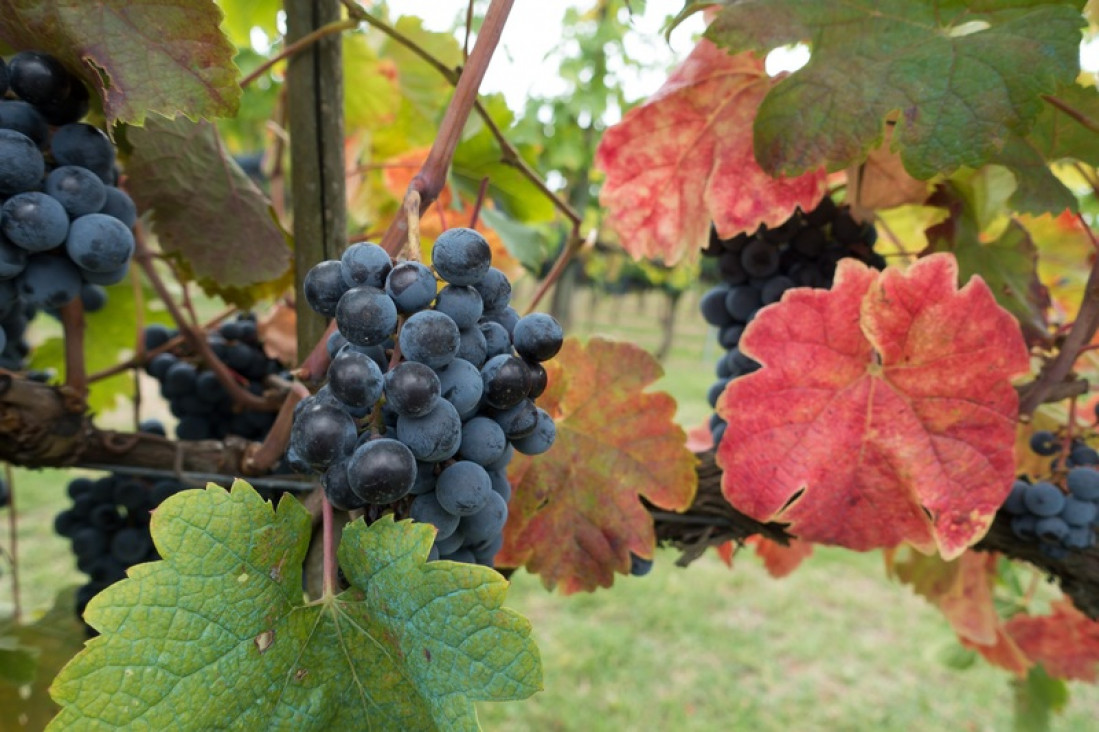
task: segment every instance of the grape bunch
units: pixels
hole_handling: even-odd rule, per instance
[[[1002,509],[1012,516],[1011,527],[1015,536],[1029,542],[1037,541],[1041,552],[1054,559],[1063,559],[1073,550],[1083,550],[1096,545],[1096,532],[1099,528],[1099,453],[1079,439],[1074,439],[1064,461],[1065,474],[1064,489],[1051,480],[1030,481],[1024,478],[1016,479]],[[1030,449],[1042,457],[1053,457],[1051,472],[1056,473],[1060,462],[1061,442],[1054,433],[1042,429],[1031,436]]]
[[[236,435],[249,440],[263,440],[275,420],[275,412],[238,410],[212,370],[195,365],[184,355],[166,351],[151,358],[146,365],[146,371],[160,383],[161,395],[168,401],[171,412],[177,419],[176,436],[182,440],[223,439],[228,435]],[[288,380],[290,376],[278,361],[267,357],[260,342],[254,315],[245,313],[220,325],[217,331],[208,335],[207,340],[214,354],[237,374],[247,381],[247,389],[257,395],[263,394],[265,377],[277,374]],[[145,331],[145,349],[150,350],[158,348],[177,335],[177,331],[160,325],[151,325]]]
[[[826,196],[815,209],[806,214],[798,210],[786,221],[776,228],[761,227],[753,234],[742,233],[722,241],[712,229],[709,245],[701,253],[715,258],[723,281],[705,293],[700,300],[700,310],[706,322],[718,329],[718,342],[725,351],[717,363],[717,380],[709,390],[708,401],[713,407],[731,380],[759,369],[759,364],[737,349],[741,335],[760,309],[779,300],[785,291],[794,287],[827,288],[831,286],[836,266],[840,259],[854,257],[878,269],[885,267],[884,259],[872,250],[877,233],[872,225],[856,222],[847,207],[838,206]],[[714,441],[718,445],[725,430],[725,422],[715,413],[709,422]]]
[[[505,471],[515,451],[533,456],[550,449],[556,434],[553,418],[534,403],[548,385],[544,362],[558,353],[563,341],[561,326],[550,316],[538,313],[520,317],[510,305],[511,285],[505,274],[492,266],[488,242],[473,229],[455,228],[440,234],[432,249],[433,269],[417,261],[392,262],[384,249],[370,242],[351,245],[339,260],[324,261],[311,269],[304,281],[305,296],[313,310],[335,319],[338,328],[329,341],[330,365],[325,386],[297,406],[288,454],[290,465],[303,472],[320,472],[327,497],[333,505],[344,510],[391,504],[412,495],[407,511],[414,520],[435,525],[437,533],[430,557],[490,565],[501,544],[511,490]]]
[[[109,474],[96,480],[85,477],[76,478],[69,483],[67,490],[73,504],[55,517],[54,526],[56,533],[69,539],[80,571],[89,577],[89,581],[79,588],[76,595],[76,614],[82,617],[85,608],[92,598],[108,586],[124,578],[126,569],[138,563],[159,559],[151,538],[149,526],[151,511],[169,496],[183,489],[183,485],[174,480],[149,481],[143,478]]]
[[[99,128],[78,121],[89,111],[88,89],[52,56],[27,50],[0,64],[0,367],[19,368],[29,351],[22,334],[37,310],[55,311],[79,296],[89,312],[102,307],[106,301],[105,285],[117,283],[126,276],[134,248],[132,229],[138,214],[131,198],[117,186],[114,146]]]

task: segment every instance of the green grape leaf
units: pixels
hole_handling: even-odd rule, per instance
[[[102,101],[107,121],[141,124],[150,111],[170,118],[182,114],[192,117],[233,116],[236,112],[241,92],[238,82],[238,71],[233,62],[234,48],[219,29],[222,14],[212,0],[0,0],[0,39],[16,48],[49,52],[96,89]]]
[[[547,236],[542,230],[520,223],[502,212],[489,208],[481,208],[480,218],[497,233],[506,248],[524,267],[533,272],[540,272],[541,268],[554,254]]]
[[[497,141],[486,125],[481,125],[479,130],[459,143],[454,155],[452,173],[455,187],[471,201],[476,198],[482,179],[487,177],[489,181],[487,194],[504,213],[523,221],[545,221],[553,218],[554,208],[550,200],[516,167],[506,160]],[[498,128],[507,130],[512,121],[512,116],[501,95],[483,101]]]
[[[380,58],[366,35],[348,33],[343,35],[342,60],[345,89],[354,91],[345,95],[344,113],[346,127],[349,133],[362,129],[377,129],[394,124],[400,106],[401,98],[397,82],[399,71],[392,61]]]
[[[75,586],[58,592],[52,607],[33,622],[17,623],[8,617],[0,622],[0,729],[42,730],[59,708],[50,697],[48,688],[57,672],[81,649],[86,638],[85,629],[75,615]]]
[[[1039,664],[1029,670],[1025,680],[1014,679],[1012,683],[1014,694],[1014,727],[1017,732],[1045,732],[1050,730],[1053,713],[1061,711],[1069,701],[1069,689],[1064,681],[1050,676]]]
[[[292,262],[287,236],[276,220],[269,200],[243,172],[225,148],[213,123],[150,118],[144,128],[127,128],[126,141],[132,149],[127,165],[128,189],[142,211],[151,209],[154,230],[164,251],[181,259],[206,291],[247,306],[247,290],[285,277]]]
[[[154,513],[150,530],[163,560],[131,567],[128,579],[107,588],[89,604],[84,619],[100,632],[58,675],[51,692],[63,709],[50,728],[252,729],[477,729],[474,701],[525,698],[541,687],[541,666],[527,619],[501,607],[508,583],[490,568],[426,561],[433,538],[431,526],[384,517],[367,528],[361,520],[345,527],[338,557],[352,588],[307,604],[302,595],[302,565],[310,539],[310,515],[294,498],[284,497],[275,510],[246,483],[237,480],[230,493],[216,486],[182,492],[165,501]]]
[[[127,279],[122,282],[106,288],[108,295],[106,305],[99,311],[85,314],[84,351],[84,364],[89,375],[113,366],[132,355],[138,335],[137,313],[139,309],[131,281]],[[134,381],[130,372],[123,372],[89,384],[88,406],[92,411],[101,413],[116,407],[119,399],[131,398],[134,393]],[[32,349],[30,362],[33,369],[53,369],[63,376],[65,359],[64,340],[59,334],[48,337]],[[148,325],[153,323],[172,324],[171,318],[150,289],[143,289],[143,324]]]
[[[910,174],[921,179],[988,162],[1012,135],[1026,135],[1043,109],[1041,96],[1073,81],[1079,69],[1079,32],[1084,23],[1078,3],[1049,0],[1020,0],[1009,3],[985,3],[938,0],[851,0],[840,5],[830,0],[732,0],[709,27],[705,35],[734,54],[747,50],[765,51],[787,44],[809,41],[811,56],[809,63],[776,85],[762,102],[755,123],[755,153],[765,171],[795,175],[824,165],[835,171],[863,160],[868,150],[881,143],[886,119],[897,123],[893,139]]]
[[[1011,221],[998,237],[981,236],[982,202],[987,201],[989,186],[996,186],[986,175],[958,176],[936,192],[929,202],[947,209],[951,213],[945,220],[930,227],[926,233],[930,252],[947,251],[954,253],[963,280],[979,274],[989,286],[998,303],[1012,314],[1019,322],[1027,342],[1031,344],[1046,343],[1049,337],[1047,312],[1051,304],[1049,294],[1038,278],[1038,252],[1027,230],[1018,221]]]

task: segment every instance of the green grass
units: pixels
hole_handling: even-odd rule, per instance
[[[660,550],[653,573],[643,578],[620,577],[612,589],[569,597],[546,592],[537,577],[517,572],[507,603],[531,619],[543,659],[545,690],[526,701],[478,705],[485,729],[514,731],[727,730],[1004,730],[1012,727],[1012,696],[1008,674],[979,661],[966,671],[949,670],[940,659],[957,644],[940,612],[884,576],[880,555],[821,549],[789,578],[773,581],[748,552],[738,557],[731,571],[710,554],[684,570],[674,566],[675,551]],[[65,540],[52,534],[52,516],[66,505],[66,471],[16,471],[23,603],[30,611],[46,610],[60,587],[81,582]],[[675,340],[664,364],[666,375],[657,385],[679,399],[679,422],[691,427],[705,420],[710,411],[705,399],[719,351],[696,313],[696,293],[680,302]],[[616,336],[655,349],[661,302],[655,296],[592,299],[581,291],[576,312],[585,316],[575,334]],[[1099,717],[1099,688],[1072,683],[1072,699],[1066,712],[1054,719],[1054,730],[1096,730]],[[9,577],[0,575],[0,615],[10,611]],[[7,545],[6,520],[0,534]]]

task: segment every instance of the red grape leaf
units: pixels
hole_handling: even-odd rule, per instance
[[[976,643],[964,637],[958,637],[963,646],[977,651],[991,664],[1009,671],[1021,678],[1026,676],[1033,663],[1019,647],[1001,624],[996,629],[995,643],[985,645]]]
[[[668,264],[706,245],[711,220],[722,238],[756,228],[762,223],[775,227],[785,221],[797,206],[810,211],[820,200],[826,187],[823,169],[793,178],[773,177],[758,166],[753,151],[753,124],[759,103],[778,80],[766,75],[761,60],[750,54],[728,55],[708,41],[701,41],[650,100],[628,112],[621,122],[606,131],[597,150],[596,163],[607,175],[599,199],[608,212],[608,220],[629,253],[635,257],[663,258]]]
[[[940,557],[911,552],[902,560],[893,562],[890,569],[903,583],[910,584],[915,592],[940,608],[959,637],[971,641],[977,645],[996,645],[998,631],[1002,624],[994,606],[992,592],[996,569],[997,555],[993,553],[982,553],[967,551],[955,560],[945,561]]]
[[[657,360],[635,345],[593,338],[585,345],[570,337],[556,358],[546,364],[550,385],[537,403],[556,420],[557,440],[548,452],[535,458],[516,454],[508,470],[513,489],[503,547],[496,559],[497,566],[524,567],[540,576],[548,589],[559,585],[566,594],[612,584],[615,572],[627,573],[630,566],[630,553],[651,558],[655,540],[652,517],[640,501],[641,497],[660,508],[682,511],[692,503],[697,485],[696,457],[685,448],[685,432],[674,422],[675,402],[667,393],[644,391],[663,374]]]
[[[765,568],[772,577],[778,579],[785,577],[793,572],[813,551],[813,543],[797,539],[791,539],[787,546],[758,535],[749,538],[746,543],[753,545],[756,553],[762,561]]]
[[[956,260],[947,253],[923,258],[904,272],[891,268],[880,273],[850,259],[840,261],[832,291],[795,288],[759,313],[742,337],[740,349],[765,367],[730,383],[716,408],[729,423],[717,453],[725,496],[737,509],[758,520],[788,522],[792,533],[810,541],[863,550],[909,542],[928,554],[937,548],[945,559],[955,558],[984,534],[1011,486],[1014,468],[1014,430],[1018,400],[1009,378],[1028,370],[1028,356],[1017,322],[996,303],[985,282],[975,277],[959,291]]]
[[[736,544],[732,541],[728,541],[714,547],[719,558],[727,567],[732,568],[733,564],[733,561],[737,548]]]
[[[1006,623],[1006,631],[1028,657],[1041,664],[1050,676],[1070,680],[1078,680],[1093,683],[1099,679],[1099,621],[1092,620],[1075,608],[1069,600],[1054,602],[1051,615],[1037,617],[1017,615]]]

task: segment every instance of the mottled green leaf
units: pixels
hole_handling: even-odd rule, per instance
[[[101,633],[59,675],[51,691],[63,708],[50,729],[139,728],[184,730],[220,728],[318,730],[354,729],[445,730],[476,729],[473,701],[524,698],[541,687],[541,667],[526,619],[501,607],[508,583],[491,569],[447,562],[426,563],[433,536],[431,526],[384,518],[367,528],[361,520],[345,527],[338,558],[352,588],[307,604],[302,596],[302,563],[309,543],[310,515],[294,498],[284,497],[275,510],[242,480],[229,492],[217,487],[182,492],[164,502],[153,514],[152,533],[163,560],[130,568],[129,578],[108,588],[90,603],[84,618]]]
[[[142,123],[150,112],[170,117],[182,114],[192,117],[230,116],[235,114],[241,92],[238,82],[238,71],[232,61],[234,49],[219,29],[221,14],[213,0],[0,0],[0,38],[17,48],[50,52],[94,86],[102,100],[108,122]]]
[[[133,148],[127,164],[128,188],[141,209],[152,211],[153,229],[164,251],[179,257],[207,291],[239,301],[243,298],[241,291],[282,278],[291,266],[291,254],[286,235],[276,220],[268,199],[244,173],[225,149],[212,123],[150,118],[145,128],[128,128],[125,139]]]
[[[346,88],[344,110],[346,127],[349,135],[360,129],[374,130],[393,125],[401,102],[397,79],[400,72],[392,61],[381,59],[365,34],[349,33],[343,36],[342,54],[344,81]]]
[[[10,619],[0,620],[0,729],[41,730],[58,711],[58,707],[49,696],[48,688],[57,672],[81,649],[86,638],[85,629],[75,615],[75,588],[68,588],[58,593],[50,610],[29,624],[18,624]],[[3,658],[8,654],[4,648],[14,646],[13,655],[22,656],[20,660]],[[15,677],[9,672],[13,670],[9,664],[11,659],[22,665]]]
[[[103,309],[93,313],[85,313],[84,360],[86,371],[91,374],[115,365],[133,353],[138,334],[137,327],[138,309],[131,280],[127,279],[106,289],[108,293],[107,303]],[[119,398],[131,398],[134,393],[134,380],[130,372],[124,372],[94,382],[89,387],[88,406],[94,412],[104,412],[114,408]],[[60,335],[53,335],[36,345],[31,354],[31,367],[38,369],[54,369],[62,377],[64,372],[64,341]],[[146,325],[153,323],[171,324],[171,318],[150,289],[143,291],[145,306],[142,322]]]
[[[1040,96],[1074,80],[1078,70],[1079,30],[1084,24],[1078,4],[1048,0],[1019,0],[1010,3],[962,2],[955,0],[853,0],[841,4],[825,0],[734,0],[710,25],[706,35],[733,53],[748,50],[768,50],[788,43],[809,42],[811,53],[810,63],[778,84],[763,101],[755,122],[755,152],[763,168],[773,173],[797,174],[824,165],[835,171],[862,160],[868,150],[881,142],[886,117],[898,124],[893,138],[908,171],[920,180],[964,166],[976,167],[988,161],[1011,135],[1026,135],[1044,106]]]

